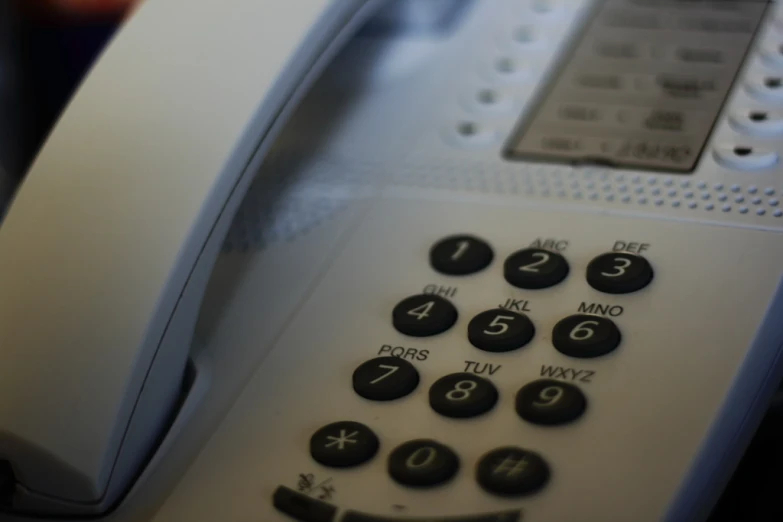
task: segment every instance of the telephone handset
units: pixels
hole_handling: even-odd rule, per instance
[[[120,32],[65,111],[22,186],[0,231],[0,321],[1,355],[0,453],[10,509],[24,513],[66,515],[98,514],[112,506],[136,476],[172,414],[180,394],[194,325],[204,288],[236,206],[249,185],[252,171],[272,144],[272,140],[320,70],[379,3],[365,0],[229,1],[158,0],[146,2]]]
[[[10,208],[0,238],[0,520],[99,516],[114,522],[244,520],[323,522],[586,520],[703,520],[733,469],[783,374],[783,309],[780,183],[783,10],[766,0],[687,1],[665,0],[395,0],[386,11],[375,1],[146,0],[111,45],[67,108]],[[190,343],[196,322],[200,340]]]

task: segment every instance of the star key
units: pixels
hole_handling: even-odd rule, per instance
[[[352,421],[341,421],[326,425],[314,433],[310,440],[310,453],[314,460],[325,466],[337,468],[353,467],[365,463],[374,457],[378,450],[379,444],[378,438],[371,429],[360,423]]]
[[[356,444],[357,442],[356,438],[360,432],[354,431],[350,434],[346,435],[346,430],[342,429],[340,431],[340,435],[337,437],[330,435],[326,437],[329,442],[324,446],[328,448],[337,445],[337,450],[342,450],[345,448],[345,444]]]

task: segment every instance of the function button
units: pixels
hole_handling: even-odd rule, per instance
[[[783,101],[783,77],[777,76],[767,76],[752,79],[746,86],[749,93],[756,98],[762,101],[778,103]]]
[[[493,249],[484,241],[471,235],[459,235],[445,238],[434,245],[430,251],[430,263],[435,270],[441,273],[449,275],[466,275],[481,271],[491,263],[494,257]]]
[[[468,325],[468,339],[473,346],[482,350],[490,352],[506,352],[521,348],[531,341],[535,332],[535,328],[532,322],[526,315],[502,309],[495,309],[483,312],[475,316]]]
[[[334,519],[336,512],[336,507],[319,500],[314,499],[285,487],[279,486],[273,494],[273,503],[274,507],[283,513],[301,522],[330,522]]]
[[[422,518],[416,517],[412,518],[408,517],[392,517],[371,515],[350,511],[341,519],[341,522],[522,522],[522,513],[518,510],[513,510],[494,513],[471,515],[461,515],[453,517],[426,517]]]
[[[502,496],[520,496],[538,491],[548,482],[550,475],[549,466],[542,457],[531,451],[516,447],[506,447],[494,450],[483,456],[477,466],[477,480],[481,487],[491,493]]]
[[[373,458],[378,451],[379,443],[377,436],[366,426],[360,423],[351,421],[343,421],[330,424],[319,429],[310,439],[310,448],[311,456],[318,462],[326,466],[340,468],[357,466]]]
[[[783,134],[783,113],[780,111],[772,111],[761,109],[756,110],[744,110],[736,112],[730,116],[730,120],[735,129],[739,132],[754,136],[769,137]]]
[[[519,390],[516,397],[516,411],[522,419],[535,424],[551,426],[569,423],[581,417],[586,409],[587,403],[586,398],[579,388],[571,384],[551,379],[544,379],[535,381],[526,385]]]
[[[769,168],[778,163],[778,155],[773,151],[749,146],[739,145],[737,146],[725,146],[716,148],[714,153],[717,161],[725,167],[742,170],[753,170]]]
[[[457,310],[451,302],[439,296],[422,294],[408,297],[395,306],[393,313],[393,326],[400,332],[409,336],[420,337],[432,336],[444,332],[453,326],[458,316]]]
[[[587,282],[595,289],[602,292],[612,294],[623,294],[635,292],[647,286],[653,278],[653,270],[649,262],[643,256],[621,252],[600,255],[591,261],[587,268]]]
[[[411,393],[419,385],[419,374],[415,367],[409,362],[397,357],[388,356],[375,358],[362,364],[354,371],[352,380],[355,392],[365,399],[376,401],[391,401],[405,396]]]
[[[445,416],[455,418],[467,418],[480,415],[492,409],[498,400],[498,392],[494,385],[487,379],[468,373],[456,373],[441,378],[432,385],[429,392],[429,399],[431,407],[438,413]]]
[[[619,346],[621,339],[620,331],[614,322],[607,318],[595,315],[577,314],[563,319],[556,324],[552,333],[552,342],[555,348],[560,352],[571,357],[582,358],[592,358],[602,356],[611,352]]]
[[[504,275],[507,282],[516,287],[526,289],[541,289],[553,286],[561,282],[569,274],[569,266],[564,257],[559,254],[544,249],[528,248],[514,253],[505,260],[504,267]]]
[[[457,472],[459,468],[459,460],[456,454],[448,447],[433,440],[423,439],[405,443],[395,449],[389,456],[388,467],[389,474],[397,482],[403,485],[417,487],[429,487],[441,484],[451,479]]]

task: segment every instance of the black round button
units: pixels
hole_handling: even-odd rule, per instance
[[[535,332],[535,328],[531,320],[526,315],[502,309],[495,309],[483,312],[475,316],[468,325],[468,339],[472,345],[482,350],[490,352],[506,352],[521,348],[531,341]]]
[[[459,460],[456,454],[448,447],[433,440],[423,439],[405,443],[396,448],[389,456],[388,467],[389,473],[394,480],[403,485],[417,487],[429,487],[444,483],[453,477],[459,469]]]
[[[319,429],[310,439],[310,448],[311,456],[318,462],[326,466],[340,468],[357,466],[371,459],[378,452],[379,444],[377,436],[366,426],[360,423],[351,421],[343,421],[330,424]]]
[[[416,337],[426,337],[441,333],[452,327],[456,321],[458,316],[457,310],[451,302],[439,296],[422,294],[408,297],[395,306],[392,316],[395,329],[404,334]]]
[[[466,418],[480,415],[492,409],[498,400],[498,392],[494,385],[488,380],[470,373],[454,373],[441,378],[432,385],[429,392],[429,399],[431,407],[438,413],[447,417],[460,418]]]
[[[430,263],[435,270],[446,275],[468,275],[483,270],[492,262],[494,255],[492,248],[484,241],[471,235],[457,235],[445,238],[434,245],[430,251]]]
[[[411,363],[400,358],[388,356],[375,358],[360,365],[353,373],[353,387],[357,394],[367,399],[377,401],[389,401],[403,397],[415,390],[419,382],[419,373]]]
[[[552,343],[557,350],[566,355],[579,358],[589,358],[598,357],[611,352],[617,348],[621,340],[621,334],[614,322],[607,318],[593,315],[576,314],[563,319],[556,324],[552,333]]]
[[[501,496],[520,496],[538,491],[548,482],[550,475],[549,466],[541,456],[534,452],[516,447],[504,447],[492,451],[483,456],[478,463],[476,478],[481,487],[491,493]]]
[[[544,379],[529,383],[520,389],[516,397],[516,410],[520,417],[532,423],[542,425],[556,425],[569,423],[580,417],[586,409],[587,403],[586,398],[579,388],[571,384],[560,381],[548,379]]]
[[[652,281],[654,274],[651,264],[643,257],[635,254],[622,252],[605,254],[598,256],[589,263],[586,274],[588,284],[598,291],[611,294],[623,294],[635,292],[645,287]]]
[[[504,264],[504,276],[507,282],[516,287],[526,289],[541,289],[553,286],[565,279],[569,272],[569,266],[564,257],[559,254],[547,250],[536,248],[528,248],[517,252],[508,257]]]

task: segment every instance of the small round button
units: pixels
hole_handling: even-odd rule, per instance
[[[459,314],[453,304],[440,296],[423,294],[408,297],[395,306],[393,313],[393,326],[400,332],[407,335],[417,337],[425,337],[434,335],[444,332],[453,326]]]
[[[557,425],[569,423],[580,417],[585,411],[587,404],[586,398],[579,388],[571,384],[560,381],[548,379],[534,381],[526,385],[519,390],[516,397],[516,410],[520,417],[529,422],[541,425]]]
[[[496,309],[483,312],[475,316],[468,325],[468,339],[472,345],[482,350],[490,352],[506,352],[521,348],[531,341],[535,332],[535,328],[531,320],[526,315],[502,309]]]
[[[421,439],[405,443],[396,448],[389,456],[388,467],[389,474],[397,482],[403,485],[417,487],[429,487],[441,484],[451,479],[457,472],[459,468],[459,460],[456,454],[448,447],[433,440]]]
[[[778,155],[775,151],[746,145],[739,144],[739,145],[718,146],[714,151],[714,155],[717,161],[724,166],[729,168],[747,171],[754,170],[765,169],[773,166],[777,164],[779,160]]]
[[[602,254],[589,263],[586,274],[588,284],[598,291],[611,294],[623,294],[635,292],[647,286],[653,278],[653,270],[649,262],[642,256],[624,252]]]
[[[357,466],[373,458],[379,449],[379,442],[377,437],[370,428],[360,423],[351,421],[340,421],[325,426],[318,430],[310,439],[310,448],[311,456],[319,463],[330,467],[341,468]]]
[[[490,493],[502,496],[520,496],[535,492],[545,486],[550,476],[549,466],[541,456],[534,452],[516,447],[504,447],[492,451],[483,456],[478,463],[476,475],[477,480],[481,487]]]
[[[492,409],[498,400],[498,392],[494,385],[487,379],[468,373],[456,373],[441,378],[432,385],[429,392],[429,399],[431,407],[438,413],[445,416],[455,418],[467,418],[480,415]]]
[[[489,244],[479,238],[468,235],[457,235],[445,238],[434,245],[430,251],[430,263],[435,270],[441,273],[449,275],[466,275],[481,271],[491,263],[494,257],[493,251]]]
[[[406,396],[416,389],[419,383],[419,373],[411,363],[398,357],[380,357],[367,361],[359,366],[353,373],[353,387],[357,394],[367,399],[377,401],[391,401]]]
[[[621,339],[620,331],[613,321],[607,318],[599,316],[582,314],[576,314],[565,318],[558,322],[553,329],[552,336],[552,343],[559,352],[572,357],[583,358],[592,358],[602,356],[611,352],[619,346]]]
[[[505,260],[504,267],[504,276],[507,282],[516,287],[526,289],[541,289],[553,286],[561,282],[569,274],[569,266],[564,257],[559,254],[542,249],[534,248],[528,248],[514,253]]]

